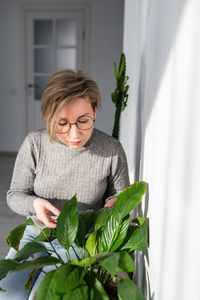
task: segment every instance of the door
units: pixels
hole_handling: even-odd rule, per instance
[[[54,10],[50,11],[38,10],[26,11],[25,17],[26,39],[26,64],[25,62],[26,70],[26,122],[27,132],[39,129],[45,127],[41,117],[41,101],[42,93],[47,82],[49,76],[57,70],[66,68],[70,68],[76,70],[84,70],[84,61],[83,57],[84,47],[84,12],[80,10]]]

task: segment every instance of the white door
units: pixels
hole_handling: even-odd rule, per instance
[[[64,10],[56,11],[33,10],[25,12],[26,40],[26,64],[26,111],[27,117],[26,122],[27,132],[45,127],[41,117],[41,99],[42,93],[49,76],[57,70],[65,68],[69,68],[77,70],[84,70],[84,62],[83,58],[84,46],[84,21],[83,11],[78,10],[68,11],[69,10],[63,11]]]

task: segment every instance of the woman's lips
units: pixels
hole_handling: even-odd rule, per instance
[[[79,145],[80,143],[80,141],[70,141],[70,144],[73,145]]]

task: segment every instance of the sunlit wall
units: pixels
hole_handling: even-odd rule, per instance
[[[196,0],[178,1],[180,0],[168,1],[161,0],[149,1],[132,1],[127,0],[125,6],[125,20],[124,50],[127,54],[127,63],[129,67],[130,76],[134,78],[138,85],[132,88],[137,90],[134,100],[137,104],[137,121],[134,126],[131,116],[135,116],[135,111],[131,111],[131,104],[126,115],[122,116],[122,124],[121,139],[124,140],[125,130],[132,125],[133,131],[132,141],[136,144],[127,143],[126,148],[130,165],[137,168],[138,179],[146,180],[149,184],[149,200],[145,203],[148,208],[148,216],[150,220],[150,245],[149,252],[150,264],[148,270],[150,278],[151,296],[154,300],[186,300],[191,299],[196,300],[200,299],[199,281],[200,251],[200,231],[199,227],[200,207],[200,176],[199,172],[200,162],[200,135],[199,131],[200,125],[200,84],[200,59],[199,55],[200,43],[199,29],[200,23],[200,2]],[[131,35],[127,27],[128,21],[130,26],[132,14],[136,15],[138,24],[136,36]],[[139,66],[135,69],[131,53],[137,56]],[[133,157],[140,158],[139,166],[133,161]],[[131,22],[134,26],[136,20]]]

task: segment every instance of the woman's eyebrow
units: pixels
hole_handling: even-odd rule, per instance
[[[84,114],[79,116],[78,118],[83,117],[89,115],[90,115],[90,113],[86,113]]]
[[[90,115],[90,113],[86,113],[82,115],[81,115],[76,119],[78,119],[85,116]],[[59,119],[59,121],[68,121],[67,118],[63,117],[64,118]]]

